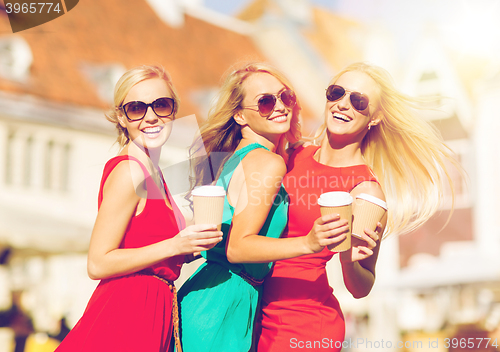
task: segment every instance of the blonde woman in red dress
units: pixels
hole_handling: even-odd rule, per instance
[[[123,149],[105,165],[98,198],[99,210],[92,234],[88,256],[88,273],[92,279],[101,280],[93,294],[82,317],[58,348],[57,352],[108,352],[112,351],[129,352],[159,352],[172,351],[172,335],[177,318],[175,290],[173,282],[179,275],[184,256],[211,248],[222,239],[222,233],[217,230],[215,225],[194,225],[186,228],[181,214],[169,193],[158,165],[161,148],[169,137],[179,101],[170,77],[162,68],[154,66],[141,66],[125,73],[118,82],[115,89],[115,108],[107,115],[108,119],[115,123],[119,133],[118,141]]]
[[[309,351],[338,351],[342,350],[345,334],[345,322],[340,306],[329,285],[325,267],[327,262],[335,255],[340,259],[344,282],[349,292],[356,298],[367,297],[375,282],[375,269],[382,234],[401,234],[416,229],[434,214],[440,203],[446,183],[452,183],[445,167],[445,160],[456,164],[439,136],[429,124],[413,112],[418,110],[417,101],[398,92],[394,87],[388,72],[378,67],[358,63],[345,68],[332,81],[326,91],[326,104],[324,112],[324,136],[319,146],[300,147],[291,155],[283,184],[290,198],[288,226],[282,237],[294,238],[307,235],[312,230],[322,228],[317,222],[321,217],[317,201],[321,193],[333,191],[349,191],[353,197],[363,192],[387,201],[389,211],[380,222],[376,233],[365,230],[360,239],[353,237],[352,250],[339,253],[330,252],[326,247],[318,253],[276,262],[271,274],[266,277],[262,301],[262,313],[258,320],[256,339],[258,352],[277,351],[283,352],[301,349]],[[345,234],[336,237],[341,241]]]

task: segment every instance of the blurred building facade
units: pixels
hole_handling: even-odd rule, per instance
[[[118,0],[111,0],[104,3],[82,2],[70,13],[41,27],[14,34],[10,33],[6,16],[0,17],[0,143],[3,147],[0,156],[0,249],[4,251],[6,260],[0,263],[0,312],[12,308],[12,292],[22,292],[23,307],[32,317],[35,331],[57,334],[61,317],[66,317],[70,327],[77,322],[95,285],[86,275],[86,251],[97,209],[97,192],[103,166],[118,150],[112,125],[104,119],[104,112],[111,102],[114,83],[126,69],[142,64],[162,64],[171,73],[182,100],[179,123],[179,131],[163,152],[165,166],[185,160],[185,142],[203,118],[226,70],[242,61],[265,60],[277,66],[290,78],[302,102],[304,135],[311,134],[320,125],[324,102],[324,90],[334,73],[353,61],[370,61],[389,70],[402,90],[416,96],[437,95],[443,97],[440,111],[425,117],[434,122],[468,174],[467,182],[454,173],[456,199],[455,210],[447,226],[442,228],[448,217],[449,205],[415,233],[383,241],[377,271],[377,281],[372,293],[362,300],[354,300],[344,288],[336,258],[329,266],[329,278],[348,320],[347,338],[377,341],[426,341],[439,338],[440,351],[446,337],[463,336],[500,336],[499,231],[500,188],[493,178],[499,166],[500,145],[495,132],[500,116],[495,104],[500,96],[500,67],[469,73],[478,63],[474,60],[464,62],[441,41],[437,28],[423,28],[407,60],[399,63],[394,46],[394,39],[382,26],[369,26],[337,15],[328,10],[312,6],[308,0],[254,0],[234,19],[205,9],[199,0],[132,0],[122,7]],[[362,344],[350,350],[367,351],[371,348]],[[11,333],[0,328],[0,341]]]

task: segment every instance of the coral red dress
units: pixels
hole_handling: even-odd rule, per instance
[[[172,281],[178,278],[185,256],[175,256],[164,260],[139,272],[114,278],[101,280],[90,299],[83,316],[62,342],[56,351],[81,352],[108,352],[112,351],[129,352],[157,352],[174,351],[171,346],[173,326],[172,314],[173,294],[166,281]],[[100,207],[103,197],[103,187],[107,178],[116,165],[123,160],[133,160],[139,163],[145,175],[148,197],[144,210],[138,215],[131,218],[119,248],[136,248],[146,246],[173,237],[185,227],[184,219],[165,186],[173,210],[167,206],[160,191],[144,166],[136,159],[130,156],[118,156],[108,161],[104,169],[98,200]]]
[[[345,333],[344,319],[339,303],[333,294],[333,290],[329,285],[326,272],[326,264],[335,254],[326,248],[318,253],[276,262],[272,272],[266,277],[262,301],[262,310],[257,322],[256,335],[257,350],[260,352],[275,351],[283,352],[300,350],[315,351],[340,351]],[[288,171],[283,182],[289,197],[289,221],[282,237],[292,237],[305,236],[311,229],[315,220],[321,216],[317,201],[321,193],[333,191],[344,191],[349,192],[360,183],[366,181],[377,181],[370,168],[365,165],[338,168],[326,166],[314,160],[313,156],[319,146],[299,147],[291,157],[288,164]]]

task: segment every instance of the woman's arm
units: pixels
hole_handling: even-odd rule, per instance
[[[322,250],[324,246],[337,242],[344,238],[335,237],[347,230],[347,222],[339,219],[336,215],[326,216],[317,220],[311,232],[306,236],[294,238],[272,238],[258,235],[266,219],[277,194],[281,186],[282,179],[286,171],[286,167],[283,160],[280,156],[262,149],[258,149],[248,154],[241,162],[242,168],[237,168],[234,173],[229,186],[228,193],[229,200],[235,207],[235,214],[233,218],[226,250],[228,260],[233,263],[257,263],[268,262],[296,257],[302,255],[314,253]]]
[[[142,170],[136,162],[130,161],[122,161],[113,169],[105,183],[103,190],[103,198],[92,233],[88,255],[88,273],[91,279],[101,279],[119,276],[139,271],[169,257],[202,251],[212,247],[221,240],[222,233],[216,230],[216,225],[196,225],[186,228],[173,238],[143,247],[123,249],[119,247],[131,218],[135,215],[141,199],[136,192],[134,184],[140,184],[144,177]]]
[[[351,250],[340,253],[340,257],[344,281],[346,287],[355,298],[361,298],[367,296],[371,290],[375,281],[375,268],[380,246],[380,240],[386,225],[387,219],[386,214],[377,225],[376,232],[365,228],[365,233],[360,235],[364,238],[359,239],[354,236],[352,238],[352,246]],[[380,185],[374,182],[363,182],[350,193],[355,198],[357,194],[364,193],[369,194],[385,201],[385,197],[381,189]]]

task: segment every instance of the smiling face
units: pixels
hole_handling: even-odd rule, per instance
[[[258,101],[266,94],[278,96],[288,88],[271,74],[259,72],[252,75],[245,80],[243,85],[245,96],[241,104],[245,108],[239,111],[235,116],[237,123],[243,126],[247,126],[255,133],[272,141],[276,140],[290,129],[290,123],[292,115],[292,109],[285,107],[280,98],[277,98],[274,110],[270,116],[266,117],[261,116],[258,110]]]
[[[129,121],[121,111],[118,117],[120,125],[127,129],[130,140],[143,149],[151,149],[160,148],[167,140],[170,134],[173,116],[163,117],[158,117],[149,106],[144,117],[144,118],[138,121]],[[149,104],[159,98],[166,97],[172,98],[172,94],[169,89],[166,82],[162,79],[158,78],[152,78],[140,82],[133,86],[128,93],[123,101],[122,106],[130,102],[139,101]]]
[[[346,90],[346,94],[341,98],[333,102],[327,101],[325,109],[325,120],[328,132],[333,135],[338,136],[345,136],[351,138],[360,142],[368,131],[369,124],[373,125],[379,122],[376,112],[379,105],[380,96],[379,89],[375,81],[366,74],[358,71],[350,71],[341,75],[334,84],[342,87]],[[367,109],[360,111],[356,110],[352,105],[350,98],[350,92],[357,92],[361,93],[369,98],[369,104]]]

